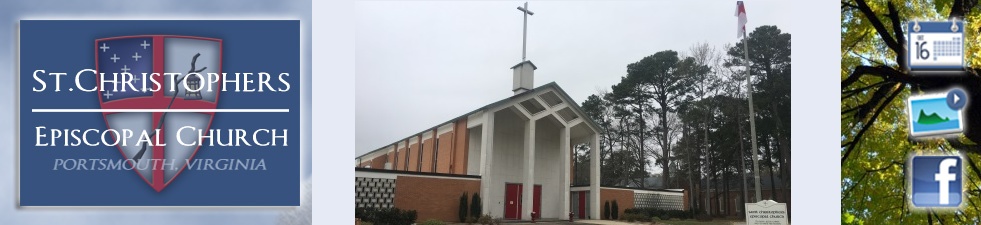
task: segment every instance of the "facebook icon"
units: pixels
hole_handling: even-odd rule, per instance
[[[914,156],[912,159],[911,171],[912,170],[911,184],[912,188],[912,202],[914,207],[958,207],[962,201],[962,170],[963,172],[962,160],[960,156]]]

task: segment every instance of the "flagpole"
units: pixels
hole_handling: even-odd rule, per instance
[[[757,152],[758,150],[756,133],[755,128],[755,116],[753,100],[753,93],[748,55],[748,46],[747,42],[748,36],[744,31],[743,35],[744,53],[745,61],[744,61],[747,85],[747,90],[749,109],[749,116],[751,132],[751,140],[754,175],[754,182],[756,198],[757,202],[761,201],[760,177],[759,173],[758,156]]]

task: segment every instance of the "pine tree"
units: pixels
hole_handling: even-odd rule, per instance
[[[608,202],[607,200],[604,204],[603,219],[610,219],[611,208],[609,200]]]
[[[470,216],[476,218],[478,218],[482,216],[482,210],[481,199],[479,193],[475,193],[472,197],[471,203],[470,206]]]
[[[460,222],[465,222],[467,217],[467,212],[468,208],[467,203],[467,194],[465,191],[461,197],[460,197],[459,201],[458,218]]]

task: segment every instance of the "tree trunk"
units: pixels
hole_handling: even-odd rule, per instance
[[[644,131],[646,127],[646,123],[643,118],[644,111],[643,108],[643,104],[638,104],[639,112],[638,114],[639,118],[639,125],[640,123],[639,132],[639,152],[642,157],[645,156],[644,141],[645,143]],[[646,182],[644,182],[644,178],[640,178],[641,182],[640,188],[646,187]],[[641,163],[641,171],[645,171],[646,163]]]
[[[724,170],[723,178],[724,182],[724,194],[725,200],[721,201],[724,203],[726,215],[732,215],[732,211],[729,202],[730,197],[729,192],[729,186],[730,178],[728,172],[728,168],[727,166]]]
[[[778,202],[782,202],[781,200],[777,198],[775,186],[774,173],[772,157],[771,145],[772,141],[768,141],[768,143],[765,148],[766,150],[766,158],[769,171],[770,182],[771,190],[771,196],[773,200]]]
[[[707,110],[703,110],[704,115],[703,126],[703,138],[704,142],[703,149],[706,149],[707,152],[709,148],[708,132],[708,128],[710,120],[709,111]],[[704,92],[704,80],[706,79],[702,79],[702,89]],[[704,101],[704,96],[703,99]]]
[[[712,176],[711,161],[711,157],[708,150],[706,149],[705,148],[706,164],[705,168],[706,174],[706,200],[705,198],[707,208],[705,210],[708,215],[712,215],[710,200],[711,202],[711,196],[709,193],[710,189],[711,191]]]
[[[669,158],[670,154],[670,142],[668,138],[669,134],[668,130],[667,113],[667,104],[662,103],[661,108],[660,114],[661,134],[662,142],[661,140],[663,166],[662,177],[664,188],[670,188],[667,186],[670,176],[670,162]],[[665,100],[661,100],[662,102]]]
[[[686,144],[686,148],[688,153],[687,156],[687,166],[686,171],[687,169],[689,179],[688,180],[688,187],[689,193],[693,193],[692,191],[694,186],[693,181],[693,172],[694,170],[692,156],[691,151],[692,153],[692,148]],[[693,210],[695,201],[694,202],[690,195],[688,200],[689,206],[688,210]],[[689,126],[683,126],[684,128],[683,132],[685,137],[689,135]]]
[[[630,151],[630,142],[628,138],[629,131],[629,127],[625,126],[625,123],[628,123],[626,116],[619,118],[618,125],[619,123],[619,134],[618,138],[620,139],[621,147],[621,151]],[[616,179],[616,183],[624,185],[632,181],[632,177],[627,176],[622,174],[617,181]]]
[[[723,215],[722,213],[722,209],[723,205],[721,203],[721,194],[722,189],[720,187],[724,186],[721,184],[722,180],[720,177],[716,177],[715,181],[720,183],[716,183],[715,194],[714,193],[715,201],[713,201],[717,204],[716,211],[716,215]]]
[[[782,193],[785,200],[788,195],[785,194],[789,188],[790,178],[790,168],[791,163],[790,158],[790,144],[788,139],[789,137],[784,132],[782,128],[781,124],[783,124],[778,110],[776,104],[770,104],[773,111],[776,124],[776,131],[778,143],[777,144],[780,155],[780,165],[779,170],[782,183],[781,187],[783,188]]]
[[[701,180],[699,177],[699,182],[695,184],[695,188],[693,192],[694,193],[695,201],[695,209],[700,211],[703,207],[704,207],[702,203],[703,195],[701,192],[702,191],[701,184]]]

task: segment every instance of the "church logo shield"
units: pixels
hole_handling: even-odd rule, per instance
[[[197,132],[192,132],[187,129],[181,132],[181,128],[189,127],[195,130],[208,130],[215,115],[221,88],[220,76],[208,77],[208,73],[221,73],[222,51],[222,40],[213,38],[166,35],[140,35],[95,39],[95,70],[101,75],[97,76],[99,102],[107,128],[121,132],[113,133],[113,140],[126,163],[125,168],[130,168],[157,192],[161,192],[179,176],[200,149],[201,141]],[[178,143],[178,140],[194,140],[197,144]]]

